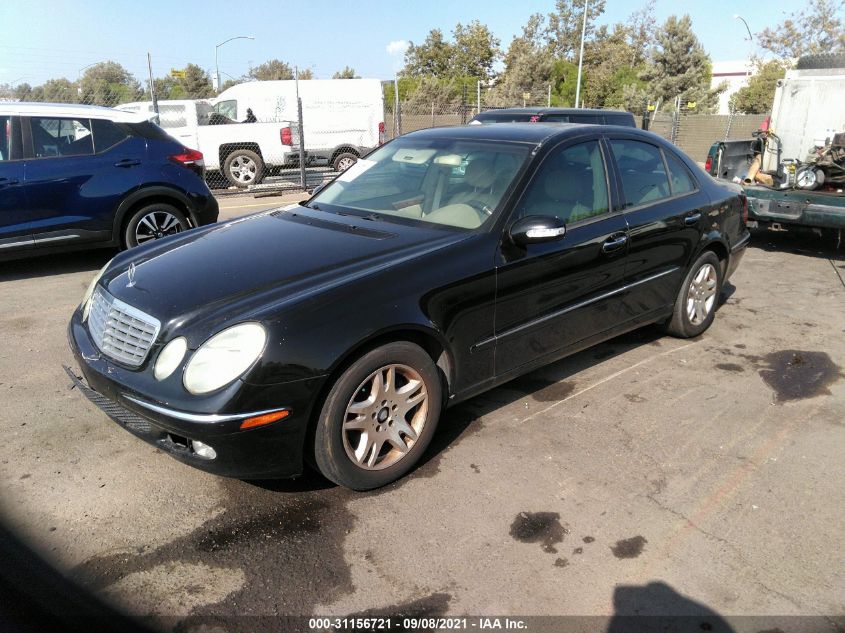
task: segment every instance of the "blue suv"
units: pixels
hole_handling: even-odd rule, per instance
[[[138,115],[95,106],[25,103],[0,103],[0,260],[56,251],[106,246],[127,248],[191,228],[216,222],[218,214],[218,205],[203,179],[204,166],[202,153],[185,147],[153,123]]]

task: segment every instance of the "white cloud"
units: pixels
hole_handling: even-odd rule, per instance
[[[409,46],[409,42],[402,40],[396,40],[389,43],[386,48],[387,53],[392,56],[397,55],[403,55]]]

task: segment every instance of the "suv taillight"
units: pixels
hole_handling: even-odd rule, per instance
[[[712,156],[708,155],[706,159],[704,167],[706,172],[710,173],[711,171],[713,160]]]
[[[742,195],[742,215],[743,225],[747,225],[749,217],[749,203],[747,195]]]
[[[282,145],[291,146],[293,145],[293,138],[292,131],[290,127],[285,127],[280,129],[280,137]]]
[[[384,144],[386,139],[385,128],[385,123],[381,121],[378,125],[379,145]]]
[[[202,175],[204,170],[204,157],[202,153],[197,150],[187,148],[183,148],[183,151],[178,154],[169,156],[169,159],[174,162],[190,169],[199,175]]]

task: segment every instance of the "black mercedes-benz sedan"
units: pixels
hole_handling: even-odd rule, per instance
[[[184,462],[214,473],[243,479],[297,476],[306,460],[335,482],[360,491],[381,486],[407,473],[425,452],[444,408],[550,362],[645,324],[662,323],[673,336],[692,337],[704,332],[713,321],[721,286],[736,268],[750,236],[745,227],[746,202],[740,190],[719,184],[676,148],[655,135],[625,127],[536,123],[432,129],[401,136],[357,163],[304,203],[192,230],[118,255],[96,276],[69,324],[69,340],[82,374],[67,370],[79,389],[121,426]]]

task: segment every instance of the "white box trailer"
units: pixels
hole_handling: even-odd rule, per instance
[[[780,159],[805,160],[815,145],[824,145],[824,139],[845,130],[845,68],[811,68],[788,70],[777,86],[772,110],[770,127],[781,140]],[[778,155],[775,151],[764,152],[763,171],[778,171]]]
[[[298,82],[303,109],[303,132],[307,162],[326,161],[337,169],[345,169],[358,158],[384,142],[384,112],[382,87],[379,79],[344,79],[340,80],[302,80]],[[298,121],[296,80],[280,80],[276,81],[257,81],[238,84],[225,90],[212,102],[216,112],[235,120],[245,120],[250,109],[259,122]],[[296,163],[299,159],[298,151],[294,151],[290,158]]]

